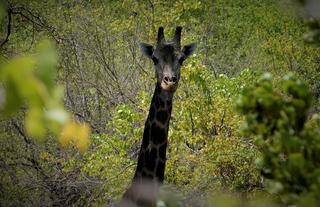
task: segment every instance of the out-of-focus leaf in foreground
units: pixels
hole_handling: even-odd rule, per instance
[[[78,123],[72,118],[71,114],[64,109],[63,102],[63,88],[55,83],[56,74],[57,58],[54,46],[47,39],[38,44],[36,54],[22,57],[16,57],[6,62],[2,61],[0,67],[0,82],[2,88],[0,106],[0,113],[7,117],[11,117],[21,109],[26,108],[25,125],[26,131],[28,135],[41,141],[47,133],[52,133],[60,139],[58,139],[62,146],[68,146],[73,143],[80,151],[85,151],[89,144],[90,128],[85,124]]]

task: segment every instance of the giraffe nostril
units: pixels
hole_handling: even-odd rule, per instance
[[[172,81],[174,84],[177,80],[177,78],[176,77],[172,77]]]
[[[173,76],[174,77],[166,76],[163,78],[163,81],[167,84],[175,84],[177,81],[177,77]]]

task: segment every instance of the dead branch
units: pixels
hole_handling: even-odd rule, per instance
[[[7,10],[8,19],[7,30],[7,34],[5,40],[1,43],[0,47],[3,47],[5,43],[6,44],[9,40],[9,37],[11,33],[11,29],[12,15],[12,10],[10,6]]]

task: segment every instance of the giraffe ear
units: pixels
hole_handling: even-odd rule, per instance
[[[142,53],[147,56],[147,57],[152,58],[153,52],[154,51],[153,46],[145,43],[140,43],[140,48]]]
[[[183,47],[182,51],[183,55],[184,53],[185,59],[189,57],[194,51],[196,48],[196,44],[194,43],[187,45]]]
[[[187,45],[183,47],[182,52],[182,54],[180,58],[179,57],[179,62],[182,66],[183,61],[187,59],[194,51],[196,48],[196,44],[194,43]]]

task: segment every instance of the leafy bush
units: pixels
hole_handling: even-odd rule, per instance
[[[181,84],[174,99],[173,115],[169,131],[169,137],[168,158],[166,166],[165,183],[173,186],[186,198],[185,203],[195,202],[206,194],[221,188],[232,191],[248,192],[260,188],[261,182],[258,172],[252,161],[259,153],[251,141],[242,137],[237,130],[241,127],[242,120],[230,102],[234,102],[244,87],[251,84],[256,73],[246,70],[241,73],[237,78],[229,78],[222,74],[215,81],[210,71],[199,63],[194,57],[183,69]],[[91,151],[85,155],[82,166],[83,172],[93,177],[101,177],[104,181],[104,195],[101,199],[113,198],[117,200],[122,194],[130,183],[135,169],[137,154],[141,143],[142,131],[151,100],[151,94],[143,92],[137,95],[135,108],[128,104],[122,104],[117,106],[112,114],[112,118],[106,126],[108,133],[101,135],[94,136]]]
[[[250,87],[246,89],[237,104],[239,110],[245,115],[246,119],[244,131],[247,135],[254,135],[255,141],[263,156],[256,160],[262,174],[266,179],[266,187],[269,192],[280,196],[280,200],[285,204],[303,206],[318,206],[320,202],[319,198],[320,188],[320,118],[318,114],[314,114],[310,120],[308,120],[308,114],[312,101],[312,96],[307,86],[292,75],[287,75],[281,82],[282,87],[280,91],[275,90],[269,74],[266,74],[255,87]]]
[[[2,176],[0,190],[5,205],[31,202],[30,206],[42,205],[43,201],[53,205],[101,205],[110,204],[121,196],[131,181],[141,140],[143,127],[153,90],[154,74],[151,64],[141,57],[138,42],[154,42],[157,26],[165,26],[166,38],[173,32],[172,28],[178,25],[183,26],[182,42],[195,42],[199,45],[196,53],[182,68],[182,78],[174,99],[173,116],[170,127],[166,184],[175,185],[185,204],[196,207],[205,195],[221,188],[225,191],[237,191],[249,196],[263,185],[259,171],[252,161],[262,153],[250,137],[242,135],[239,130],[245,119],[234,110],[236,98],[244,88],[254,84],[262,71],[270,71],[274,77],[272,93],[282,86],[281,77],[291,71],[309,84],[314,95],[313,111],[319,110],[319,49],[303,43],[302,36],[308,29],[293,11],[293,3],[287,0],[204,0],[167,0],[138,1],[134,0],[116,1],[64,1],[12,0],[2,3],[6,8],[2,13],[0,33],[1,44],[8,33],[8,8],[12,12],[11,33],[7,42],[1,45],[0,55],[3,61],[0,72],[11,73],[10,78],[2,81],[10,83],[0,91],[0,105],[4,107],[5,91],[11,87],[13,78],[19,78],[18,85],[24,96],[14,96],[11,107],[18,105],[18,115],[5,120],[1,115],[0,130],[1,135],[0,172]],[[88,122],[93,131],[91,144],[83,155],[72,148],[60,150],[51,135],[64,133],[59,140],[62,144],[76,143],[81,150],[88,144],[87,139],[80,138],[89,127],[77,128],[72,119]],[[9,64],[12,57],[18,55],[15,62],[25,53],[32,54],[25,58],[34,62],[32,69],[26,71],[10,66],[13,70],[2,70],[4,65]],[[50,39],[55,43],[57,54],[48,46],[41,49],[37,47],[42,38]],[[269,94],[261,99],[274,99],[277,104],[265,107],[283,107],[280,99]],[[69,114],[63,126],[57,127],[56,120],[63,114]],[[40,136],[44,144],[38,145],[28,135]],[[38,109],[28,113],[24,123],[26,109]],[[77,137],[85,141],[83,145],[79,145]],[[29,96],[31,86],[35,95]],[[29,133],[24,133],[25,122],[27,127]],[[268,127],[262,130],[268,135]],[[46,69],[48,63],[53,64]]]

